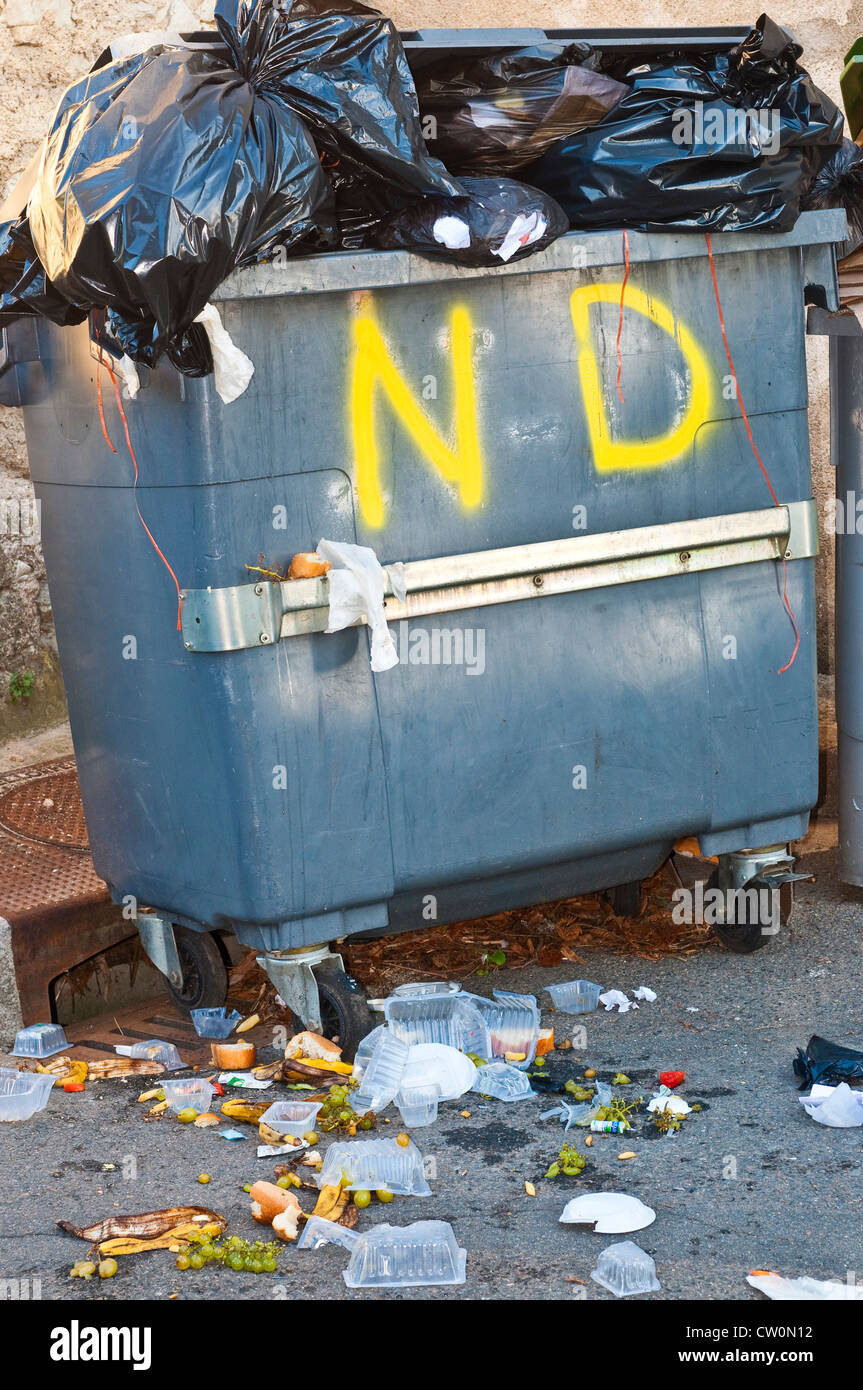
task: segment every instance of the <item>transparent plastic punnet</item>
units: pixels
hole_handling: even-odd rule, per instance
[[[198,1036],[214,1039],[223,1039],[229,1036],[237,1024],[241,1021],[242,1015],[234,1009],[229,1015],[225,1005],[218,1007],[194,1009],[190,1011],[190,1018]]]
[[[363,1234],[353,1249],[348,1267],[344,1272],[345,1284],[351,1288],[380,1288],[464,1284],[466,1275],[466,1251],[459,1247],[451,1225],[438,1221],[421,1221],[405,1227],[398,1227],[382,1224]]]
[[[185,1078],[161,1083],[165,1098],[170,1108],[178,1112],[189,1107],[200,1113],[209,1111],[214,1093],[214,1088],[209,1081],[197,1078]]]
[[[352,1097],[351,1104],[357,1114],[363,1114],[369,1111],[380,1112],[393,1100],[399,1089],[409,1054],[410,1046],[387,1027],[383,1029],[366,1064],[359,1089]]]
[[[602,986],[586,980],[577,980],[548,986],[545,991],[551,996],[555,1009],[574,1014],[583,1014],[597,1009]]]
[[[19,1072],[15,1069],[2,1068],[0,1072],[0,1122],[7,1122],[25,1120],[46,1106],[55,1079],[53,1075],[45,1076]]]
[[[631,1240],[613,1244],[601,1252],[596,1269],[590,1274],[593,1280],[613,1293],[616,1297],[620,1297],[660,1291],[661,1285],[657,1277],[655,1263],[652,1257]]]
[[[314,1129],[314,1122],[321,1107],[320,1103],[292,1101],[283,1102],[275,1102],[261,1115],[261,1121],[278,1133],[300,1138],[308,1131]]]
[[[402,998],[411,997],[444,996],[458,994],[461,987],[455,982],[434,981],[436,982],[409,982],[396,987],[392,992],[392,997]]]
[[[404,1125],[409,1128],[425,1127],[437,1120],[440,1091],[436,1083],[424,1086],[402,1087],[395,1099]]]
[[[181,1057],[177,1048],[174,1044],[156,1039],[152,1039],[129,1045],[115,1045],[115,1051],[120,1055],[139,1060],[148,1060],[159,1064],[169,1070],[180,1069],[186,1065]]]
[[[69,1047],[65,1032],[62,1026],[51,1023],[38,1023],[19,1030],[16,1035],[14,1047],[10,1055],[15,1056],[40,1059],[54,1055]]]
[[[534,996],[495,990],[493,1000],[465,993],[462,998],[469,1000],[483,1015],[490,1034],[490,1050],[486,1053],[477,1053],[490,1061],[494,1058],[504,1058],[512,1065],[523,1070],[529,1068],[534,1060],[540,1025],[540,1013]]]
[[[387,998],[384,1007],[388,1025],[396,1035],[411,1045],[417,1044],[438,1043],[486,1058],[490,1057],[491,1041],[488,1026],[482,1014],[474,1005],[473,1001],[462,995],[442,994]]]
[[[321,1217],[310,1215],[304,1224],[301,1234],[297,1242],[297,1249],[317,1249],[331,1243],[339,1245],[351,1252],[361,1237],[357,1232]]]
[[[522,1070],[503,1062],[494,1062],[477,1069],[477,1074],[471,1090],[483,1095],[504,1101],[516,1101],[536,1096],[528,1078]]]
[[[322,1170],[317,1177],[319,1187],[339,1184],[343,1174],[348,1178],[347,1190],[386,1190],[398,1195],[428,1196],[432,1192],[424,1176],[422,1155],[412,1143],[403,1148],[394,1140],[355,1140],[349,1143],[332,1143],[325,1154]]]

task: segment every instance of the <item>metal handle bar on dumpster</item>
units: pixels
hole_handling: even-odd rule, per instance
[[[776,507],[405,563],[402,570],[407,593],[404,603],[395,598],[389,581],[385,606],[388,619],[397,620],[665,577],[785,558],[803,559],[817,554],[817,517],[813,499]],[[221,652],[269,645],[282,638],[326,630],[328,619],[328,582],[326,577],[183,591],[182,629],[185,648],[193,652]]]

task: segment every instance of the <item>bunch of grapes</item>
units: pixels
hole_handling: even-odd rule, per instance
[[[347,1086],[336,1085],[331,1088],[319,1112],[316,1123],[322,1132],[329,1133],[339,1130],[355,1136],[357,1129],[368,1131],[374,1127],[375,1115],[370,1112],[361,1116],[357,1115],[349,1103],[351,1092]]]
[[[278,1242],[248,1241],[236,1236],[215,1240],[211,1237],[191,1235],[189,1249],[177,1256],[176,1265],[179,1270],[193,1269],[198,1270],[210,1263],[216,1263],[237,1272],[247,1272],[255,1274],[276,1272],[279,1249]]]

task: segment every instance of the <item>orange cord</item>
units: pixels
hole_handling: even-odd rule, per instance
[[[621,387],[622,364],[621,339],[623,324],[624,300],[627,284],[630,272],[630,252],[628,232],[625,228],[623,234],[625,261],[625,271],[621,289],[619,312],[619,319],[616,343],[617,363],[618,362],[616,387],[618,395],[622,403],[626,403]]]
[[[727,337],[710,238],[709,234],[705,234],[714,291],[725,352],[738,401],[752,451],[758,463],[775,506],[780,505],[767,470],[756,447],[749,421],[742,397]],[[795,632],[795,641],[792,653],[786,664],[777,670],[777,674],[783,674],[792,666],[797,656],[801,639],[800,631],[787,594],[787,584],[788,576],[787,561],[783,554],[783,601]]]
[[[136,457],[132,446],[128,424],[116,378],[110,365],[105,364],[105,368],[109,375],[112,383],[118,408],[123,425],[126,443],[134,470],[134,479],[133,494],[137,515],[151,543],[173,579],[176,588],[178,601],[177,616],[177,630],[181,632],[182,597],[178,579],[173,569],[155,540],[141,513],[137,497],[139,473]],[[101,369],[103,364],[100,356],[97,360],[97,395],[100,419],[104,437],[113,453],[118,453],[111,441],[107,431],[104,415],[101,385]]]

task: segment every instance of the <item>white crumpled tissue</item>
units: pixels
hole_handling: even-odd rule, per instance
[[[613,989],[599,995],[599,1002],[603,1004],[606,1011],[612,1010],[617,1006],[621,1014],[625,1013],[632,1009],[638,1009],[639,1005],[628,998],[623,991]]]
[[[255,369],[251,359],[237,347],[224,327],[217,307],[209,302],[194,321],[202,324],[207,334],[213,359],[215,388],[223,403],[230,404],[245,392],[250,382]]]
[[[328,575],[329,603],[328,634],[366,622],[371,632],[371,669],[375,672],[385,671],[398,664],[398,653],[386,622],[384,600],[388,576],[371,548],[321,539],[317,548],[318,557],[332,566]],[[394,592],[402,602],[406,596],[401,565],[393,565],[388,573]]]
[[[649,1002],[654,1002],[657,998],[656,992],[649,987],[645,986],[641,986],[633,992],[633,997],[638,1000]]]
[[[863,1091],[854,1090],[845,1081],[834,1087],[818,1084],[812,1085],[809,1096],[800,1096],[799,1101],[811,1118],[821,1124],[829,1127],[846,1128],[863,1126]]]

